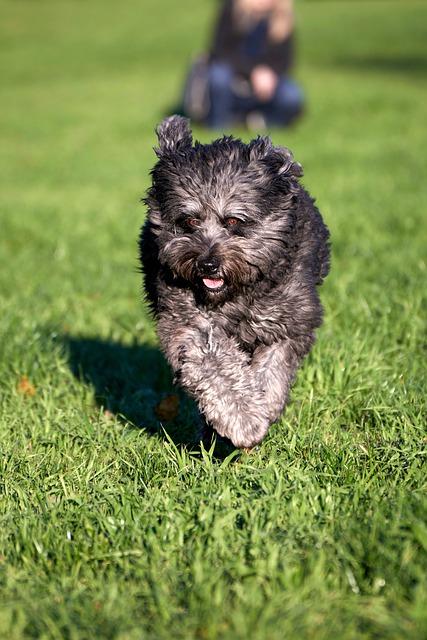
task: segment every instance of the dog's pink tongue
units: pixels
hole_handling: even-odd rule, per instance
[[[221,287],[225,281],[221,278],[216,279],[210,278],[203,278],[203,282],[206,287],[210,289],[217,289]]]

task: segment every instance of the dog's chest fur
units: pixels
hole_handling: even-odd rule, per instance
[[[317,297],[310,290],[310,296],[302,283],[295,274],[293,277],[266,289],[261,281],[257,290],[253,288],[218,306],[210,307],[197,303],[194,293],[191,289],[184,289],[170,285],[161,297],[167,300],[169,309],[173,309],[173,315],[186,318],[189,325],[198,323],[199,316],[204,317],[209,325],[219,327],[230,337],[234,337],[245,351],[251,353],[260,345],[271,345],[282,340],[298,338],[307,334],[307,322],[313,330],[321,321],[321,312]]]

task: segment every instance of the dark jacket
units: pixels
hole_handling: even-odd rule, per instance
[[[262,64],[267,65],[280,75],[287,75],[292,67],[294,46],[294,37],[293,32],[282,41],[272,42],[268,39],[268,27],[267,20],[260,21],[253,30],[247,33],[239,30],[233,19],[233,0],[225,0],[215,30],[209,60],[229,63],[237,74],[247,77],[255,66]]]

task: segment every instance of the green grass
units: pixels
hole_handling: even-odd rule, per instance
[[[138,201],[148,185],[155,125],[176,98],[188,58],[202,48],[216,3],[208,2],[12,0],[1,2],[0,43],[0,178],[1,190],[0,233],[0,638],[228,639],[315,640],[370,638],[427,638],[427,595],[425,313],[427,224],[426,41],[427,7],[423,2],[304,2],[298,3],[300,58],[298,76],[308,94],[308,114],[294,130],[273,132],[275,143],[288,145],[305,167],[305,184],[315,196],[333,235],[333,271],[321,291],[327,313],[315,348],[300,371],[289,408],[254,455],[220,458],[185,447],[192,434],[193,406],[180,394],[180,416],[161,427],[154,408],[172,391],[170,374],[157,348],[154,328],[141,302],[135,242],[145,211]]]

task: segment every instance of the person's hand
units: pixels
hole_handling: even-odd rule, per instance
[[[279,79],[277,74],[269,67],[265,65],[258,65],[252,70],[250,78],[252,89],[260,101],[267,102],[272,98],[276,89]]]

